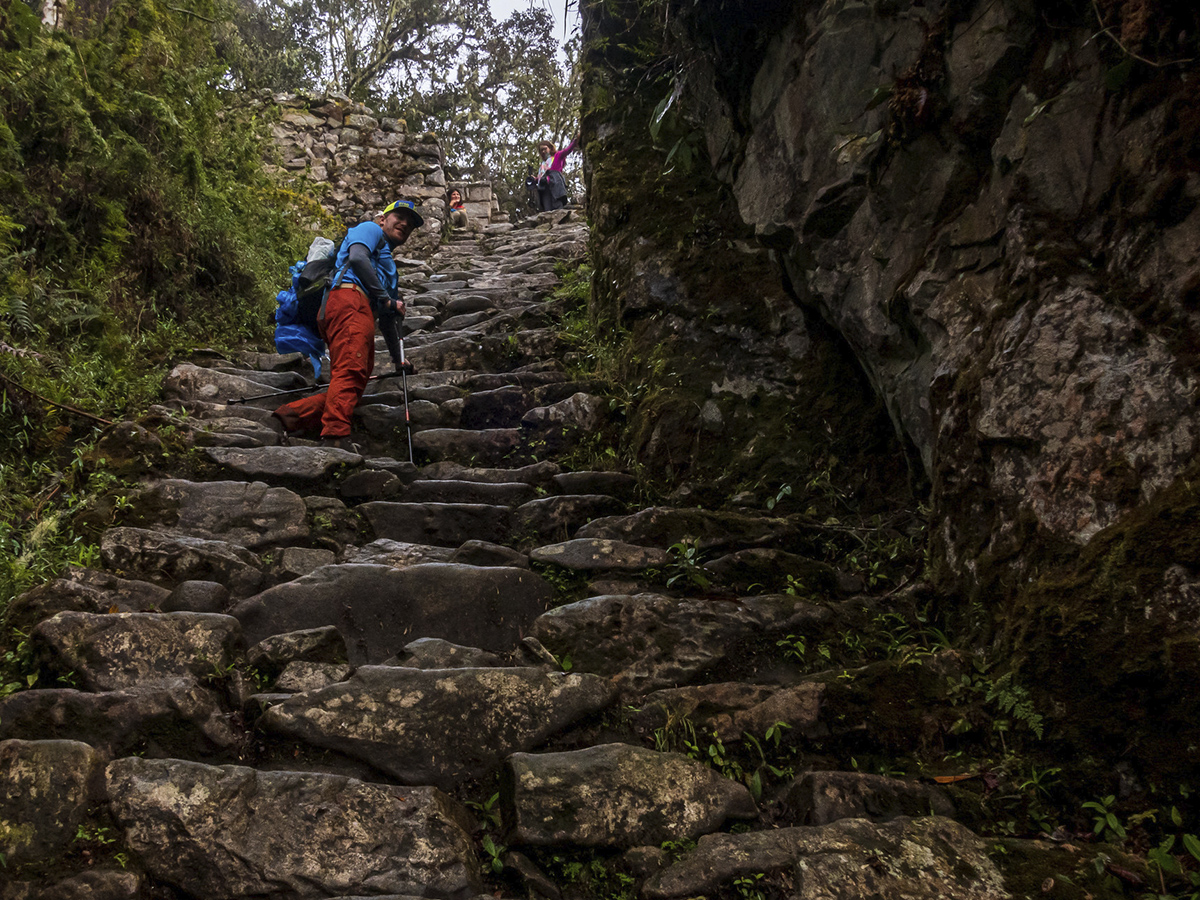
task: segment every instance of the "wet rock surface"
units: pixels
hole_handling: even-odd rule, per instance
[[[324,567],[311,574],[249,598],[230,611],[241,623],[248,641],[259,641],[276,634],[334,625],[346,640],[350,663],[380,662],[397,652],[417,634],[498,651],[511,647],[521,629],[543,612],[551,601],[552,590],[538,575],[526,569],[469,566],[450,563],[426,563],[399,569],[381,565],[351,564]]]
[[[818,625],[829,616],[828,611],[788,597],[773,605],[700,600],[653,594],[599,596],[552,610],[534,621],[532,635],[558,657],[571,656],[576,669],[610,677],[625,690],[640,693],[691,682],[725,662],[740,643],[758,639],[764,632],[780,634],[786,630]]]
[[[0,743],[0,846],[7,862],[14,865],[51,860],[62,854],[74,840],[77,827],[84,822],[92,801],[98,797],[97,781],[103,768],[103,759],[91,746],[75,741],[53,740],[5,740]]]
[[[224,615],[189,613],[141,614],[121,613],[98,615],[84,613],[60,613],[39,625],[31,638],[50,668],[62,674],[74,672],[87,690],[120,690],[156,681],[187,677],[197,680],[226,670],[232,665],[234,652],[241,639],[241,628],[236,619]]]
[[[705,835],[686,858],[648,880],[642,895],[653,900],[710,894],[742,877],[768,871],[785,871],[794,878],[794,896],[815,900],[847,900],[869,896],[899,900],[904,897],[935,896],[960,900],[979,898],[1008,898],[1001,876],[988,856],[985,843],[952,820],[931,817],[922,819],[899,819],[884,826],[853,818],[819,828],[792,828],[736,835]],[[872,859],[882,860],[882,866],[872,865]]]
[[[584,716],[606,707],[613,699],[613,688],[597,676],[550,673],[533,668],[463,669],[419,669],[395,666],[361,667],[349,681],[294,698],[270,709],[260,721],[264,729],[357,757],[405,783],[451,785],[466,777],[478,777],[497,769],[501,760],[513,752],[531,749]],[[458,735],[452,743],[445,739],[450,733]]]
[[[537,754],[515,753],[507,760],[505,771],[506,792],[503,798],[513,843],[538,846],[576,845],[620,848],[687,840],[718,829],[728,818],[755,818],[758,811],[745,785],[724,778],[706,766],[681,754],[663,753],[623,744],[610,744],[568,753]]]
[[[296,897],[324,897],[361,891],[464,899],[479,892],[478,874],[461,807],[433,788],[398,788],[332,775],[256,771],[245,767],[213,767],[185,761],[126,758],[113,762],[107,770],[107,788],[115,819],[125,828],[126,838],[152,875],[195,896],[229,898],[285,892]]]

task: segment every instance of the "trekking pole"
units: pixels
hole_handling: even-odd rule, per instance
[[[400,368],[404,403],[404,410],[410,462],[415,464],[412,441],[412,436],[407,385],[407,375],[412,366],[406,359],[404,352],[403,337],[401,336],[399,340],[400,357],[402,361]]]
[[[316,384],[309,386],[283,391],[278,391],[241,398],[233,398],[225,400],[226,405],[231,405],[265,399],[284,397],[292,395],[311,392],[326,388],[329,385]],[[395,372],[372,376],[367,379],[368,383],[394,377],[401,373]]]

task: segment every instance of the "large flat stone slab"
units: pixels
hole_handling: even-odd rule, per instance
[[[538,754],[515,753],[506,762],[502,798],[505,820],[513,844],[539,846],[575,845],[613,849],[685,841],[716,830],[729,818],[756,818],[759,812],[747,787],[682,754],[664,753],[616,742],[570,752]]]
[[[192,432],[192,439],[197,446],[208,447],[253,447],[272,446],[280,443],[280,433],[268,424],[240,417],[229,416],[214,418]]]
[[[230,542],[169,534],[159,530],[128,527],[109,528],[101,537],[101,558],[107,568],[119,573],[135,575],[153,582],[174,585],[188,581],[210,581],[223,584],[233,596],[246,596],[259,588],[263,580],[261,559],[249,549]]]
[[[497,769],[504,758],[514,752],[530,750],[584,716],[606,707],[616,695],[611,684],[601,678],[521,667],[444,669],[427,670],[386,666],[364,666],[348,681],[292,698],[269,709],[259,721],[263,729],[361,759],[402,782],[452,787],[463,779],[482,776]]]
[[[917,817],[931,814],[948,817],[954,817],[955,808],[947,793],[938,786],[861,772],[818,771],[805,773],[794,780],[786,796],[785,804],[792,819],[797,825],[822,825],[849,818],[861,818],[876,821],[888,821],[903,816]]]
[[[188,363],[181,363],[170,372],[164,382],[164,395],[169,398],[183,400],[199,400],[224,403],[232,399],[239,399],[283,390],[283,384],[271,384],[272,376],[268,373],[239,369],[236,374],[221,372],[216,369],[199,367]],[[291,387],[301,386],[304,382],[297,377]]]
[[[265,483],[234,481],[198,483],[175,479],[168,479],[136,492],[130,497],[134,510],[123,519],[125,525],[144,527],[160,524],[195,537],[227,541],[252,549],[298,541],[309,536],[304,501],[296,494],[283,488],[270,488]]]
[[[531,536],[540,541],[566,540],[574,535],[577,529],[594,519],[615,514],[625,509],[625,504],[615,498],[602,495],[561,495],[533,500],[517,508],[513,515],[513,528],[516,533]]]
[[[524,482],[492,483],[438,479],[413,481],[404,491],[403,500],[407,503],[424,503],[428,502],[485,504],[515,507],[534,499],[537,490]]]
[[[0,743],[0,853],[4,854],[6,866],[47,861],[61,857],[75,840],[76,828],[84,821],[91,803],[102,796],[99,783],[104,761],[93,748],[80,742],[59,740],[43,741],[6,740]]]
[[[489,360],[482,343],[478,339],[467,336],[452,336],[418,347],[406,348],[406,355],[419,371],[452,370],[481,370],[489,367]]]
[[[108,765],[107,784],[113,815],[125,831],[126,842],[153,876],[195,897],[222,900],[251,896],[284,895],[303,900],[343,895],[394,894],[465,900],[480,893],[479,869],[469,835],[469,820],[461,806],[434,788],[384,786],[337,775],[288,772],[261,772],[238,766],[213,767],[186,761],[125,758]]]
[[[678,542],[689,541],[700,549],[735,548],[765,545],[776,546],[797,536],[798,532],[789,519],[731,512],[651,507],[626,516],[614,516],[596,520],[581,528],[574,536],[621,540],[640,545],[667,548]]]
[[[563,494],[602,494],[630,501],[636,492],[637,480],[632,476],[617,472],[595,472],[581,471],[563,473],[554,477],[553,482],[557,492]]]
[[[40,623],[31,636],[31,641],[44,666],[62,675],[73,672],[84,688],[94,691],[122,690],[150,682],[183,678],[201,679],[223,673],[232,665],[241,637],[241,624],[231,616],[201,613],[129,613],[99,614],[64,612]]]
[[[666,870],[650,878],[642,888],[642,897],[655,900],[714,895],[733,888],[736,879],[766,873],[787,876],[787,896],[799,900],[925,900],[1011,900],[1000,874],[988,856],[989,844],[953,820],[937,817],[917,819],[900,818],[884,825],[853,818],[822,827],[797,827],[737,834],[715,834],[702,837],[693,851]],[[769,881],[757,889],[767,891],[772,887]]]
[[[206,453],[216,463],[249,478],[268,477],[277,480],[305,482],[325,480],[338,468],[363,465],[363,456],[334,447],[282,446],[276,447],[242,448],[207,448]]]
[[[796,736],[817,738],[829,733],[820,717],[826,689],[824,683],[808,682],[788,686],[747,684],[734,682],[666,689],[651,693],[644,700],[637,721],[649,731],[685,717],[700,731],[714,733],[724,742],[740,740],[746,732],[761,740],[773,725],[780,723],[788,724]]]
[[[87,692],[71,689],[39,689],[18,692],[0,701],[0,739],[83,741],[110,758],[137,753],[149,756],[186,755],[204,757],[233,748],[241,737],[232,727],[230,713],[216,694],[189,678],[178,678],[117,691]]]
[[[511,385],[490,390],[473,392],[465,398],[462,411],[461,424],[465,428],[511,428],[519,426],[522,418],[532,405],[528,393],[519,386]]]
[[[448,563],[428,563],[397,569],[385,565],[349,564],[325,567],[299,579],[272,588],[242,602],[230,612],[240,620],[249,644],[273,635],[330,625],[335,626],[346,639],[349,661],[355,665],[381,662],[418,637],[435,637],[496,652],[506,652],[518,644],[534,619],[552,604],[556,594],[550,585],[527,569],[503,567],[478,567]]]
[[[121,612],[148,611],[160,608],[171,594],[169,589],[146,581],[122,579],[110,572],[71,566],[63,577],[31,589],[13,600],[7,611],[7,625],[29,632],[37,623],[62,611],[73,611],[98,613],[107,612],[114,608]]]
[[[536,562],[553,564],[573,571],[590,572],[598,571],[635,572],[652,567],[667,567],[672,561],[671,555],[664,550],[642,547],[618,541],[599,539],[577,539],[536,548],[530,552],[530,559]]]
[[[518,428],[499,428],[474,431],[465,429],[435,428],[413,433],[413,450],[420,456],[432,462],[447,461],[467,462],[472,461],[495,465],[506,458],[519,446],[522,431]]]
[[[419,477],[426,479],[443,479],[489,483],[495,484],[520,482],[536,487],[548,487],[554,477],[560,473],[560,467],[552,462],[544,461],[513,469],[466,466],[456,462],[445,461],[429,464],[420,470]]]
[[[436,546],[457,547],[468,540],[476,539],[499,543],[507,539],[511,530],[512,511],[506,506],[479,503],[407,502],[372,501],[360,505],[358,509],[365,516],[377,538],[416,544],[431,544]]]
[[[658,689],[686,685],[718,666],[742,645],[785,630],[802,632],[830,619],[830,611],[785,595],[769,595],[732,602],[676,598],[655,594],[599,596],[559,607],[538,618],[530,632],[557,657],[571,656],[575,670],[611,677],[623,690],[639,694]]]
[[[386,565],[395,568],[403,568],[424,563],[450,561],[454,551],[448,547],[438,547],[431,545],[397,541],[382,538],[358,548],[347,548],[342,561],[346,563],[360,563]]]

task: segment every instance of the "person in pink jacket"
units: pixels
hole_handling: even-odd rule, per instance
[[[578,132],[570,143],[563,150],[555,152],[554,144],[548,140],[539,141],[538,151],[542,161],[538,171],[536,185],[540,211],[547,211],[561,208],[566,205],[567,191],[563,170],[565,158],[577,148],[579,137]]]

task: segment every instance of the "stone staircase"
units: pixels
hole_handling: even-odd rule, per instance
[[[800,897],[1010,897],[982,839],[954,820],[954,803],[936,786],[842,770],[850,749],[915,747],[928,712],[881,702],[874,685],[884,678],[894,694],[953,671],[952,659],[843,676],[787,664],[776,645],[831,635],[871,605],[859,581],[805,555],[813,523],[763,510],[643,508],[632,476],[583,466],[611,423],[602,384],[571,374],[572,348],[559,333],[558,265],[583,259],[587,229],[570,210],[474,236],[456,235],[428,260],[402,260],[409,310],[405,348],[418,373],[407,379],[412,461],[400,379],[373,381],[354,418],[361,454],[282,438],[269,414],[277,401],[227,401],[306,385],[301,360],[267,354],[199,354],[168,374],[163,406],[110,432],[99,452],[114,470],[139,479],[138,490],[113,500],[96,568],[78,569],[17,599],[8,621],[27,631],[38,684],[0,701],[0,840],[6,865],[1,896],[119,898],[593,896],[687,897],[729,894],[746,883]],[[764,744],[773,727],[801,766],[765,791],[758,770],[698,761],[748,733]],[[802,578],[824,602],[763,591]],[[680,545],[703,551],[703,567],[680,558]],[[568,863],[590,858],[602,867],[586,877]]]

